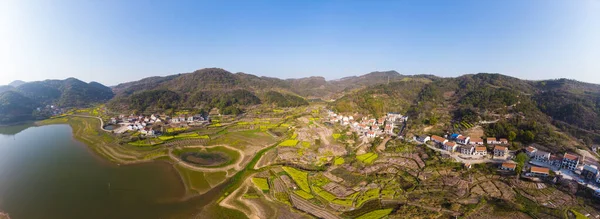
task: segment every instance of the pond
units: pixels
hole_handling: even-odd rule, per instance
[[[219,152],[186,152],[181,155],[182,160],[194,164],[201,166],[218,166],[226,163],[231,160],[226,154]]]

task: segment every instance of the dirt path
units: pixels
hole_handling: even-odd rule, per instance
[[[77,115],[67,115],[70,116],[79,117],[94,118],[98,119],[100,122],[100,129],[107,132],[112,132],[109,130],[104,129],[104,124],[103,120],[99,117],[93,116]]]
[[[387,137],[380,143],[381,144],[377,146],[376,149],[377,152],[381,152],[385,150],[387,142],[392,138],[388,136],[389,137]]]
[[[313,121],[313,125],[314,124],[318,127],[324,131],[318,132],[318,133],[320,137],[324,144],[325,145],[329,145],[330,143],[328,139],[328,136],[332,136],[333,133],[327,128],[325,128],[318,123],[319,122]]]
[[[242,150],[226,145],[216,145],[212,146],[184,146],[181,148],[205,148],[224,147],[235,151],[239,153],[240,157],[235,163],[222,167],[211,168],[209,167],[199,167],[188,163],[182,160],[176,156],[172,153],[173,148],[169,148],[168,153],[171,159],[172,159],[177,163],[187,168],[198,171],[207,172],[217,172],[226,171],[229,178],[230,176],[228,169],[235,168],[236,172],[242,169],[242,165],[241,164],[244,159],[244,154]]]
[[[241,198],[243,194],[247,192],[249,186],[252,186],[250,179],[251,179],[253,175],[250,175],[244,182],[240,187],[231,194],[224,199],[219,203],[220,206],[236,210],[242,211],[247,216],[251,219],[255,219],[266,218],[265,214],[260,208],[260,207],[253,203],[248,201]],[[244,204],[251,209],[249,211],[237,207],[232,203],[236,200]]]

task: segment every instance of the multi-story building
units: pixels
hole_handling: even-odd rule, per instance
[[[486,156],[487,154],[487,148],[484,146],[476,146],[473,155],[477,155]]]
[[[508,149],[507,147],[499,146],[495,146],[493,150],[494,156],[497,157],[503,157],[507,155],[508,155]]]
[[[577,167],[579,163],[579,156],[573,155],[574,154],[565,153],[563,157],[562,164],[562,166],[560,167],[565,168],[571,170],[576,170]]]

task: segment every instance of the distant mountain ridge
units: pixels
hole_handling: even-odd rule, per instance
[[[114,95],[111,89],[99,83],[95,82],[86,83],[74,78],[70,78],[63,80],[50,80],[30,82],[21,84],[16,87],[8,86],[4,86],[0,87],[0,112],[1,116],[0,123],[10,123],[34,118],[33,112],[36,108],[48,105],[55,105],[59,107],[85,107],[90,106],[95,103],[103,103],[111,99]]]
[[[525,80],[499,74],[479,73],[450,78],[444,78],[431,75],[403,75],[395,71],[382,71],[332,80],[316,76],[303,78],[287,79],[259,76],[240,72],[234,73],[218,68],[206,68],[192,72],[159,77],[151,77],[119,84],[110,88],[95,82],[86,83],[73,78],[62,80],[50,80],[26,83],[16,86],[0,86],[0,113],[5,113],[1,122],[13,121],[5,115],[21,119],[26,117],[27,112],[38,106],[49,104],[66,107],[82,107],[105,102],[110,109],[126,112],[148,112],[181,109],[197,109],[208,110],[216,108],[225,114],[235,114],[243,112],[244,108],[259,104],[268,104],[278,107],[290,107],[306,105],[309,99],[320,99],[329,101],[330,107],[339,112],[379,115],[388,112],[400,112],[410,116],[412,125],[416,127],[439,121],[453,129],[451,124],[474,123],[481,121],[498,121],[498,125],[491,125],[485,130],[491,130],[488,135],[505,136],[511,131],[519,132],[517,138],[531,138],[529,130],[539,142],[558,145],[557,136],[552,130],[560,130],[578,138],[571,141],[600,143],[600,85],[565,79],[533,81]]]

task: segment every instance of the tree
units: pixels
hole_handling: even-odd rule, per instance
[[[522,152],[520,152],[515,158],[514,160],[517,164],[517,166],[515,170],[517,174],[517,176],[520,175],[525,164],[529,159],[529,156],[526,154]]]
[[[527,143],[530,143],[534,141],[535,137],[535,136],[532,131],[531,131],[528,130],[523,133],[523,141]]]
[[[510,131],[508,134],[508,140],[512,142],[513,141],[516,139],[517,135],[514,131]]]

